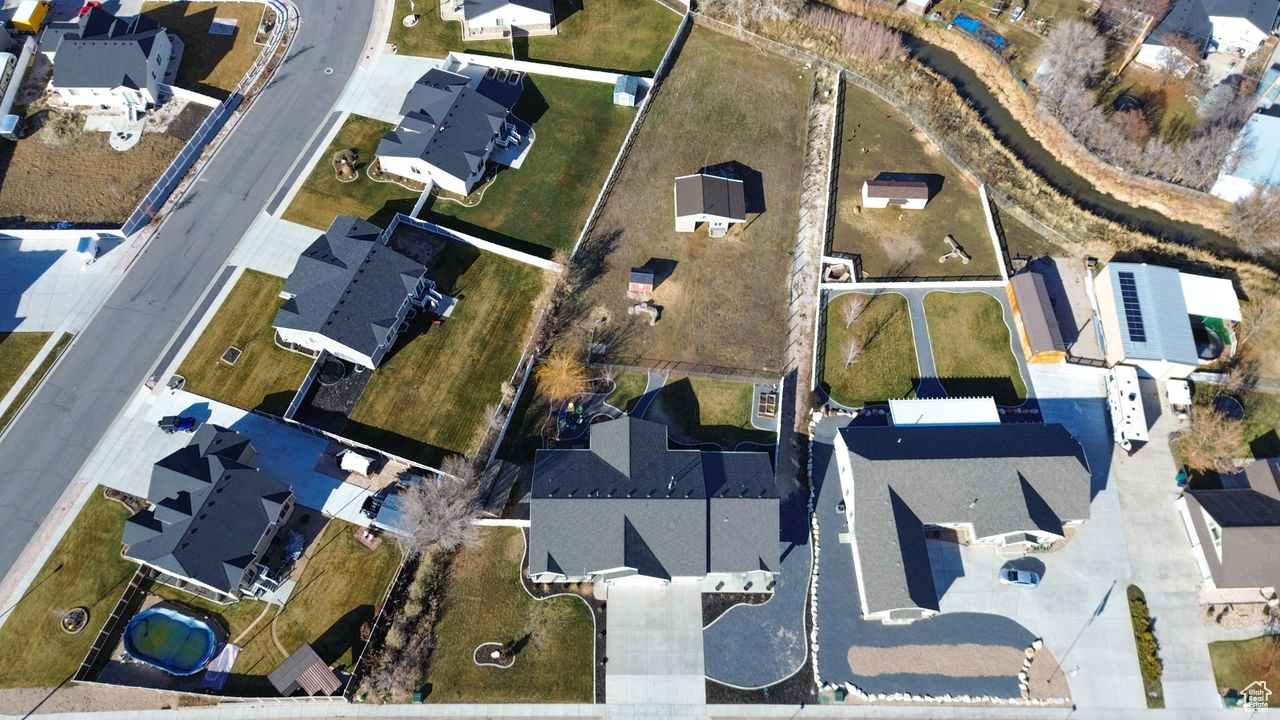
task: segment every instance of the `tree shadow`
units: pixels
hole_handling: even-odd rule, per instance
[[[1017,405],[1023,403],[1023,398],[1019,397],[1015,386],[1010,377],[945,377],[937,378],[950,397],[994,397],[997,405]]]
[[[389,430],[365,424],[354,420],[349,419],[343,433],[345,437],[431,467],[438,467],[445,457],[457,454],[453,451]],[[392,418],[384,418],[389,424]]]
[[[296,391],[281,391],[271,393],[263,397],[261,401],[257,403],[253,409],[259,412],[277,417],[283,417],[296,395]]]
[[[714,176],[741,180],[743,183],[745,212],[749,214],[760,214],[766,212],[766,200],[762,173],[738,161],[730,161],[702,167],[698,172]]]
[[[531,639],[531,633],[527,632],[520,637],[514,640],[508,641],[506,644],[509,653],[514,657],[518,656],[523,649],[527,646]]]

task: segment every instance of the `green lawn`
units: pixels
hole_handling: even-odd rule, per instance
[[[1245,415],[1243,419],[1245,440],[1249,445],[1248,451],[1241,454],[1259,458],[1280,457],[1280,395],[1258,391],[1252,391],[1244,395],[1243,400]]]
[[[264,48],[254,43],[265,5],[256,3],[196,2],[150,2],[143,5],[143,13],[180,37],[185,46],[175,83],[180,87],[221,99],[227,97],[240,81]],[[212,35],[208,32],[214,18],[221,20],[235,20],[236,30],[232,36]],[[267,10],[268,19],[274,18],[274,11]]]
[[[549,255],[540,248],[569,249],[575,243],[637,110],[612,105],[612,90],[607,85],[546,76],[526,77],[524,93],[512,112],[532,125],[537,137],[520,169],[504,168],[484,190],[482,200],[472,208],[438,197],[433,199],[425,219],[509,246]]]
[[[536,602],[520,585],[520,565],[525,543],[521,530],[511,528],[485,528],[474,546],[462,550],[451,565],[442,613],[436,628],[436,647],[431,656],[427,681],[430,688],[429,702],[479,703],[547,702],[586,703],[593,702],[594,633],[591,612],[583,601],[561,597]],[[483,642],[517,642],[527,637],[527,644],[516,654],[514,667],[507,669],[477,666],[472,658],[475,648]]]
[[[7,393],[30,364],[52,334],[48,332],[9,332],[0,334],[0,397]]]
[[[287,220],[325,230],[338,215],[354,215],[385,227],[398,211],[408,215],[420,194],[394,183],[376,182],[368,177],[366,168],[376,157],[376,150],[382,137],[395,127],[387,123],[358,115],[350,115],[328,147],[318,160],[282,217]],[[360,176],[355,180],[347,183],[339,182],[330,160],[336,153],[348,149],[356,150],[357,156],[355,167]]]
[[[633,407],[635,403],[644,393],[648,380],[647,374],[639,372],[625,371],[616,373],[614,378],[615,388],[606,399],[605,402],[625,412],[629,412]]]
[[[657,394],[646,411],[645,418],[669,425],[672,438],[677,440],[714,442],[727,450],[733,450],[738,443],[745,441],[772,444],[775,438],[772,433],[754,428],[751,424],[754,396],[753,383],[695,377],[677,378],[673,377]]]
[[[767,53],[704,27],[694,26],[648,114],[596,224],[588,248],[608,257],[581,300],[585,307],[600,308],[621,337],[609,346],[609,359],[622,364],[641,365],[653,360],[700,363],[740,375],[781,372],[790,293],[789,258],[797,227],[807,117],[813,77],[802,63]],[[747,221],[720,239],[710,239],[704,230],[691,234],[674,232],[673,178],[729,164],[744,179]],[[654,327],[625,313],[634,302],[625,295],[629,270],[657,260],[671,268],[670,275],[654,288],[653,303],[662,307],[661,318]]]
[[[949,395],[963,397],[993,395],[999,404],[1015,404],[1026,396],[1026,389],[1012,350],[1009,328],[1005,325],[1002,305],[987,293],[973,292],[966,293],[932,292],[925,296],[924,302],[933,354],[940,379]]]
[[[0,687],[56,687],[75,673],[138,566],[120,558],[123,524],[130,513],[123,505],[107,499],[95,491],[60,541],[30,587],[13,608],[0,631]],[[77,606],[89,609],[89,625],[76,635],[64,634],[59,624],[62,613]]]
[[[1255,681],[1265,681],[1270,688],[1280,685],[1280,636],[1270,635],[1239,641],[1210,642],[1209,653],[1213,668],[1215,682],[1220,692],[1224,693],[1228,690],[1240,691]]]
[[[513,57],[519,59],[651,76],[656,69],[679,24],[680,16],[654,0],[556,0],[557,35],[517,39],[514,44],[507,40],[462,41],[459,23],[441,21],[437,5],[418,3],[421,18],[415,27],[405,28],[399,20],[410,13],[408,0],[396,0],[396,13],[388,41],[396,45],[398,54],[443,57],[450,51]]]
[[[42,361],[11,403],[0,416],[0,433],[2,433],[43,378],[52,368],[73,337],[72,333],[64,333],[47,356]],[[6,377],[0,380],[0,396],[7,392],[17,377],[9,378],[15,372],[19,373],[27,366],[23,364],[10,364],[6,357],[0,364],[0,370]],[[5,355],[4,337],[0,337],[0,357]],[[46,333],[29,333],[33,335],[49,335]],[[22,362],[21,357],[12,361],[18,363]],[[6,336],[13,337],[14,333]],[[39,346],[35,349],[38,353]]]
[[[420,313],[373,375],[344,432],[348,437],[427,464],[439,463],[445,453],[471,453],[487,409],[500,401],[501,387],[515,369],[528,332],[534,302],[544,283],[541,269],[451,242],[439,261],[427,272],[442,293],[460,298],[451,315],[441,327],[431,327],[431,315]]]
[[[277,416],[283,414],[312,364],[311,358],[277,347],[272,322],[281,303],[279,295],[284,285],[284,279],[247,269],[236,284],[179,368],[178,373],[186,378],[186,389],[194,393],[245,409],[258,409]],[[240,348],[243,352],[233,367],[220,360],[228,346]]]
[[[870,277],[892,277],[966,275],[999,276],[998,261],[986,224],[978,189],[935,146],[914,127],[910,119],[865,90],[846,83],[842,124],[833,250],[861,255],[863,272]],[[932,196],[924,210],[862,208],[862,182],[876,178],[880,173],[894,173],[929,182]],[[950,234],[973,259],[966,265],[954,257],[941,264],[938,258],[950,249],[943,239]]]
[[[847,326],[840,311],[857,297],[869,297],[859,294],[847,293],[832,300],[826,310],[826,335],[822,382],[835,401],[854,407],[895,398],[907,397],[911,393],[918,374],[914,343],[906,299],[896,293],[886,293],[870,296],[866,307],[851,326]],[[862,350],[857,360],[847,367],[844,360],[850,338],[856,338]]]

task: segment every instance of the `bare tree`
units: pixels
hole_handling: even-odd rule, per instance
[[[1280,299],[1275,295],[1259,295],[1242,306],[1242,321],[1234,327],[1238,349],[1254,355],[1254,351],[1255,339],[1264,338],[1273,330],[1280,319]]]
[[[547,397],[556,402],[568,400],[587,391],[589,380],[585,366],[574,354],[566,350],[558,350],[536,367],[535,374],[539,388]]]
[[[1081,20],[1068,20],[1054,26],[1045,41],[1043,52],[1051,73],[1053,83],[1068,82],[1089,86],[1104,69],[1106,57],[1106,43],[1093,25]]]
[[[905,45],[900,34],[887,26],[820,4],[806,4],[799,17],[812,26],[835,34],[843,50],[863,60],[880,61],[898,58],[905,54]]]
[[[474,483],[466,476],[474,477],[474,464],[470,470],[456,466],[451,468],[463,476],[443,475],[408,483],[401,497],[404,517],[409,526],[410,536],[406,544],[406,554],[417,555],[436,550],[451,551],[472,542],[476,536],[476,528],[473,522],[481,513]],[[450,461],[446,460],[445,469],[450,467]]]
[[[845,324],[846,329],[851,328],[864,311],[868,303],[866,296],[858,293],[850,293],[842,302],[840,312]]]
[[[1280,252],[1280,187],[1266,187],[1257,189],[1236,202],[1228,217],[1232,234],[1244,250],[1256,256]]]
[[[1180,433],[1175,441],[1187,465],[1193,469],[1225,472],[1235,470],[1235,460],[1244,452],[1245,443],[1242,423],[1229,418],[1206,402],[1193,407],[1188,427]]]
[[[1160,41],[1163,47],[1158,56],[1161,84],[1164,85],[1176,77],[1185,77],[1199,66],[1204,47],[1204,40],[1188,35],[1176,33],[1166,33]]]
[[[860,341],[855,335],[849,338],[845,347],[843,355],[844,365],[847,368],[857,361],[862,352],[862,345]]]

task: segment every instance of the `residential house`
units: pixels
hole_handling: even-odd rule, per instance
[[[933,0],[906,0],[903,8],[910,12],[922,16],[928,13],[933,4]]]
[[[695,232],[699,223],[706,223],[710,237],[723,237],[732,225],[745,222],[746,218],[744,185],[743,180],[701,173],[676,178],[674,190],[675,200],[675,232]]]
[[[247,594],[255,594],[255,582],[273,582],[261,561],[280,529],[286,524],[294,507],[294,496],[289,486],[255,467],[256,451],[246,435],[207,423],[198,429],[188,445],[155,463],[146,497],[150,506],[127,519],[123,533],[124,557],[152,571],[160,581],[216,602],[230,603]]]
[[[160,101],[163,81],[173,50],[169,34],[153,20],[143,15],[121,19],[99,6],[92,6],[75,20],[51,24],[45,30],[40,43],[51,54],[54,68],[49,87],[68,105],[114,107],[136,116]]]
[[[556,33],[556,22],[553,0],[441,0],[441,16],[445,21],[461,21],[464,41],[536,35],[550,35]]]
[[[438,298],[422,264],[399,253],[384,243],[381,228],[352,216],[339,216],[299,257],[280,295],[285,301],[272,321],[279,342],[316,354],[324,352],[365,368],[376,368],[393,345],[403,322],[414,312]]]
[[[891,207],[916,210],[925,208],[930,198],[928,183],[922,181],[875,179],[862,183],[862,204],[864,208],[881,209]]]
[[[1043,276],[1035,272],[1027,271],[1012,276],[1007,290],[1014,316],[1017,335],[1025,357],[1030,362],[1056,363],[1066,358],[1066,348]]]
[[[484,176],[487,164],[496,150],[521,143],[529,131],[528,126],[516,121],[507,107],[478,90],[480,82],[464,74],[432,68],[414,84],[400,109],[404,117],[395,129],[385,135],[375,153],[383,171],[411,180],[435,186],[457,195],[468,196]]]
[[[1274,107],[1269,110],[1255,113],[1248,119],[1237,138],[1236,144],[1227,162],[1211,190],[1212,194],[1231,202],[1237,202],[1260,188],[1280,186],[1280,107]]]
[[[1168,11],[1143,42],[1134,60],[1141,65],[1161,69],[1173,63],[1181,65],[1180,71],[1184,73],[1198,61],[1205,51],[1234,52],[1246,55],[1258,49],[1267,36],[1275,30],[1280,12],[1280,0],[1172,0]],[[1199,48],[1194,57],[1185,57],[1183,47],[1189,44]]]
[[[1183,273],[1174,268],[1135,263],[1113,262],[1103,267],[1094,282],[1100,322],[1103,333],[1105,359],[1111,365],[1124,363],[1135,366],[1148,377],[1159,379],[1186,377],[1203,362],[1209,362],[1220,356],[1224,339],[1211,337],[1215,332],[1206,325],[1205,318],[1236,322],[1242,319],[1239,302],[1230,280]]]
[[[1061,425],[1019,424],[973,425],[846,426],[836,436],[834,454],[850,541],[849,550],[833,548],[827,552],[852,552],[863,618],[895,623],[929,618],[940,611],[927,545],[928,539],[955,534],[962,542],[1017,549],[1065,539],[1068,528],[1085,522],[1090,514],[1091,480],[1082,448]]]
[[[726,585],[758,591],[766,590],[779,564],[779,503],[770,456],[763,452],[731,452],[670,449],[665,425],[626,416],[591,426],[589,448],[538,450],[534,464],[530,510],[529,577],[536,582],[652,582],[678,579],[700,581],[704,591],[717,591]]]
[[[1187,529],[1193,552],[1201,572],[1202,582],[1199,591],[1203,602],[1257,602],[1274,597],[1276,588],[1280,586],[1280,555],[1273,550],[1280,541],[1280,458],[1254,460],[1243,472],[1223,477],[1223,488],[1209,490],[1189,489],[1175,502]]]

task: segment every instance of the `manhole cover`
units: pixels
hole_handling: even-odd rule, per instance
[[[332,75],[334,71],[332,67],[326,67],[322,72],[326,75]]]

